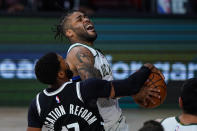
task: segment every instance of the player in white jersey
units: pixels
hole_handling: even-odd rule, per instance
[[[179,98],[179,105],[182,110],[182,114],[179,116],[175,117],[171,117],[164,119],[161,123],[166,131],[197,131],[197,78],[193,78],[186,80],[181,89],[181,95]]]
[[[72,45],[69,49],[68,51],[66,60],[75,77],[75,78],[79,78],[80,75],[80,79],[84,80],[93,77],[101,78],[107,80],[113,80],[112,73],[110,66],[105,57],[101,52],[93,48],[93,44],[97,37],[97,34],[94,28],[93,24],[90,20],[83,12],[79,11],[71,11],[66,14],[60,22],[60,23],[57,27],[56,37],[66,37]],[[97,101],[93,101],[89,104],[94,108],[94,106],[98,106],[100,114],[104,120],[104,124],[105,130],[112,131],[116,130],[119,131],[125,131],[129,130],[127,125],[125,122],[125,118],[122,114],[122,112],[118,104],[118,100],[116,99],[100,99]],[[138,93],[136,98],[145,100],[150,99],[152,99],[148,96],[152,95],[158,97],[159,97],[157,93],[148,91],[146,95],[142,95]]]
[[[197,123],[185,124],[180,121],[179,117],[170,117],[168,118],[163,120],[162,123],[163,128],[164,126],[165,131],[197,131]]]
[[[116,122],[120,120],[121,119],[125,120],[124,116],[121,116],[122,113],[120,107],[118,105],[118,99],[113,99],[99,98],[97,102],[97,105],[99,109],[99,111],[101,115],[105,122],[105,125],[109,125],[106,127],[111,127]],[[110,81],[111,80],[113,80],[112,73],[110,66],[108,62],[104,56],[103,54],[102,54],[98,51],[92,48],[87,46],[79,43],[75,43],[77,44],[74,44],[69,48],[68,53],[74,48],[78,46],[80,46],[84,47],[90,51],[94,57],[94,66],[100,73],[102,77],[102,79]],[[126,125],[124,127],[128,128],[126,126]]]

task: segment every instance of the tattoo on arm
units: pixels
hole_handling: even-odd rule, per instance
[[[85,61],[89,61],[90,63],[91,59],[89,55],[87,54],[89,53],[83,52],[85,53],[81,52],[77,52],[76,56],[80,63],[84,63]]]
[[[77,52],[76,56],[79,62],[77,70],[78,70],[78,72],[82,79],[86,79],[94,77],[101,78],[102,78],[101,75],[100,71],[94,67],[94,58],[92,57],[91,56],[89,52],[85,52],[79,51],[81,52]]]
[[[83,77],[82,80],[83,78],[86,79],[94,77],[98,78],[102,78],[99,70],[98,70],[92,66],[87,67],[89,66],[87,64],[86,67],[81,67],[78,69],[79,75]]]

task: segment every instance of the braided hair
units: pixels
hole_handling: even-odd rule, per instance
[[[67,37],[66,36],[65,33],[65,29],[66,31],[69,27],[70,29],[70,26],[68,22],[66,21],[68,21],[68,17],[74,13],[77,12],[82,12],[78,10],[71,10],[67,12],[65,12],[67,13],[63,15],[60,19],[60,21],[58,25],[57,24],[55,30],[52,31],[56,33],[55,34],[54,38],[56,39],[60,39],[62,42],[63,38]]]

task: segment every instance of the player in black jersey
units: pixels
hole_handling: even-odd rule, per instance
[[[49,131],[103,131],[103,121],[98,111],[97,107],[90,104],[90,100],[105,97],[113,98],[117,97],[126,96],[130,96],[135,94],[139,92],[144,83],[147,79],[151,70],[155,67],[151,64],[146,64],[133,74],[126,79],[122,80],[117,80],[109,81],[92,78],[79,82],[75,82],[69,81],[72,77],[72,73],[70,70],[68,65],[61,56],[52,52],[45,55],[38,60],[35,67],[35,73],[38,80],[43,83],[50,85],[49,88],[44,89],[42,92],[38,93],[35,99],[33,99],[28,112],[28,126],[27,131],[41,131],[44,125]],[[150,92],[158,92],[158,90],[150,88]]]

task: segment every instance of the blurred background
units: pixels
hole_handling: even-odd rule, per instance
[[[167,90],[168,94],[164,103],[155,109],[144,110],[134,103],[131,97],[126,97],[119,100],[124,112],[129,116],[129,123],[140,126],[142,121],[140,120],[153,119],[160,116],[167,117],[170,115],[178,115],[179,111],[178,102],[178,98],[181,86],[184,80],[197,76],[197,0],[0,0],[0,117],[0,130],[7,131],[14,129],[19,131],[24,130],[27,125],[26,121],[27,109],[33,97],[39,92],[47,86],[41,84],[35,79],[34,70],[34,65],[37,59],[44,54],[50,51],[54,51],[59,53],[65,57],[69,44],[66,40],[60,41],[54,39],[54,34],[53,29],[59,22],[60,17],[67,11],[71,9],[79,9],[87,13],[92,19],[98,34],[98,37],[95,43],[95,47],[101,49],[105,54],[111,65],[113,72],[114,79],[123,79],[138,69],[143,63],[148,62],[152,63],[164,73],[167,84]],[[140,127],[136,127],[134,130]]]

